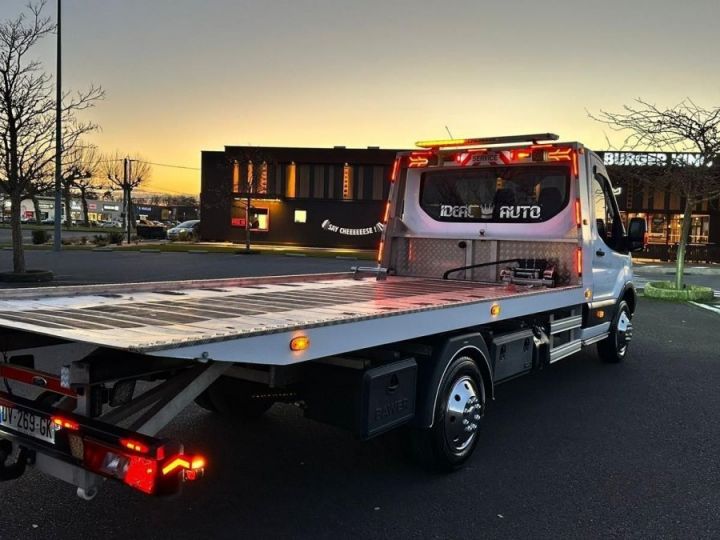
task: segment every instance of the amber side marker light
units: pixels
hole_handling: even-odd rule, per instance
[[[493,304],[491,307],[490,312],[491,316],[495,317],[499,315],[501,312],[501,308],[499,304]]]
[[[51,416],[51,423],[55,429],[61,429],[63,428],[74,431],[79,431],[80,427],[78,423],[72,420],[59,416]]]
[[[596,313],[597,318],[602,319],[605,317],[605,313],[604,310],[597,310]]]
[[[299,336],[294,338],[290,342],[290,349],[293,351],[302,351],[308,349],[310,344],[310,339],[306,336]]]

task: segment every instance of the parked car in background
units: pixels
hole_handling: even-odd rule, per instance
[[[107,221],[99,222],[99,226],[103,228],[121,228],[122,226],[122,222],[117,220],[109,220]]]
[[[167,238],[172,241],[179,240],[196,241],[199,237],[199,230],[200,220],[188,220],[172,228],[167,231]]]

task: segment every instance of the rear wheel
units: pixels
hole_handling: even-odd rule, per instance
[[[631,340],[633,331],[632,316],[628,305],[625,300],[621,300],[617,308],[615,316],[611,324],[611,328],[608,337],[597,343],[598,354],[603,361],[610,363],[618,363],[624,360]]]
[[[216,381],[194,400],[198,405],[207,410],[242,421],[249,421],[258,419],[274,405],[274,400],[265,386],[247,381],[223,376]]]
[[[437,401],[435,407],[433,426],[428,429],[416,429],[412,431],[411,446],[414,457],[422,463],[440,470],[449,471],[459,469],[471,456],[478,442],[480,427],[485,408],[485,393],[482,375],[473,358],[465,355],[453,360],[440,384]]]

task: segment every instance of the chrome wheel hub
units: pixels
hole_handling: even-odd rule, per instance
[[[617,322],[616,333],[616,349],[619,355],[623,356],[626,353],[628,345],[632,338],[632,323],[626,311],[622,311]]]
[[[464,376],[457,380],[449,394],[445,414],[445,433],[448,444],[454,451],[462,451],[470,445],[475,438],[483,412],[483,404],[480,399],[480,395],[474,382],[469,376]]]

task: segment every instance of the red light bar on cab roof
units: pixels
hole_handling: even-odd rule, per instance
[[[555,141],[559,139],[558,134],[548,133],[543,133],[539,134],[532,134],[508,136],[456,139],[434,140],[418,141],[415,145],[421,148],[431,148],[454,147],[504,144],[530,142],[536,144],[540,141]]]

